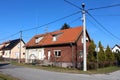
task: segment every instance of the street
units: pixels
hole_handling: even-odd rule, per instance
[[[0,73],[2,73],[7,74],[20,79],[23,80],[120,80],[119,75],[120,77],[120,71],[112,72],[114,73],[104,74],[94,74],[90,75],[82,74],[78,74],[66,73],[52,72],[38,69],[28,68],[22,67],[11,65],[6,65],[8,66],[0,67]]]

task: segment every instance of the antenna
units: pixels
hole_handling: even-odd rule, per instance
[[[48,33],[48,24],[45,28],[45,33]]]

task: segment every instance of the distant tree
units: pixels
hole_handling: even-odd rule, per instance
[[[116,56],[115,57],[117,64],[118,65],[120,66],[120,52],[116,53],[112,53]]]
[[[106,56],[106,60],[109,61],[114,61],[115,59],[114,55],[111,50],[109,46],[108,45],[105,52]]]
[[[64,24],[61,28],[61,30],[68,29],[71,27],[66,23],[64,23]]]
[[[96,56],[97,55],[95,50],[96,46],[93,40],[92,39],[88,48],[87,63],[88,69],[96,69],[97,68],[96,63],[97,60],[95,59],[97,59]]]
[[[102,45],[100,41],[99,41],[98,45],[100,50],[98,53],[98,59],[99,67],[106,67],[104,65],[106,56]]]
[[[88,52],[87,59],[89,61],[96,61],[96,54],[95,50],[96,46],[93,40],[92,39],[88,48]]]
[[[108,45],[105,51],[106,59],[106,66],[110,66],[114,64],[115,60],[115,57],[111,50],[109,46]]]

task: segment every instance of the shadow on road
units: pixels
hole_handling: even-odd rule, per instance
[[[6,64],[8,65],[0,66],[0,69],[9,69],[18,68],[22,68],[19,66],[12,65],[10,64]]]

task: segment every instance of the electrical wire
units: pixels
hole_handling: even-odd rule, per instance
[[[107,8],[120,6],[120,4],[116,4],[112,5],[101,7],[88,9],[87,11],[92,10],[102,9]]]
[[[87,12],[90,17],[99,25],[100,25],[101,29],[102,28],[112,36],[118,40],[120,41],[120,38],[115,35],[105,28],[101,23],[88,12]]]
[[[105,15],[92,15],[95,16],[116,16],[116,17],[120,16],[120,14],[107,14]]]
[[[81,17],[77,18],[67,23],[70,24],[71,24],[78,20],[80,20]]]
[[[76,12],[71,14],[67,16],[65,16],[63,17],[50,22],[42,25],[38,27],[30,28],[31,29],[22,30],[23,32],[26,31],[30,31],[31,30],[40,28],[53,23],[60,21],[67,18],[77,14],[81,12],[82,11],[78,11]]]
[[[67,18],[77,14],[81,12],[79,11],[76,12],[71,14],[63,17],[50,22],[42,25],[38,27],[31,28],[23,30],[21,30],[22,32],[29,31],[31,30],[40,28],[53,23],[60,21]],[[1,40],[5,40],[14,36],[20,33],[20,32],[21,31],[17,32],[7,37],[3,38],[0,39]]]
[[[3,40],[5,40],[14,36],[20,33],[21,32],[17,32],[7,37],[3,38],[0,39],[0,41]]]
[[[73,6],[77,8],[82,10],[83,9],[78,6],[66,0],[64,0],[64,1]]]

